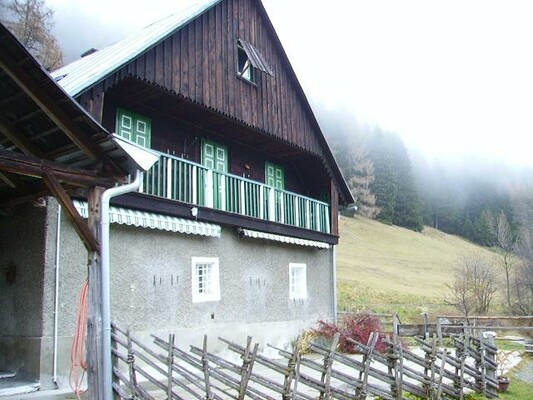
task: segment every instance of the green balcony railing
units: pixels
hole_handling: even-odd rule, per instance
[[[178,201],[211,208],[284,224],[322,232],[330,233],[330,206],[326,203],[231,174],[218,172],[207,168],[199,164],[173,156],[160,153],[160,159],[149,171],[145,172],[140,192]]]

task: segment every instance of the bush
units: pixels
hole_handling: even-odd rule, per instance
[[[380,322],[378,318],[367,314],[346,314],[338,324],[322,321],[318,321],[318,327],[311,330],[313,337],[320,338],[332,339],[336,333],[340,333],[339,345],[338,346],[340,351],[345,353],[354,354],[358,352],[354,344],[348,340],[349,338],[357,341],[361,343],[366,344],[372,332],[378,332],[379,336],[375,350],[381,353],[385,352],[387,346],[382,342],[383,336]]]

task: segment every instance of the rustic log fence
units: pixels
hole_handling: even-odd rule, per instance
[[[113,324],[113,358],[114,389],[117,398],[150,400],[161,399],[197,399],[201,400],[246,399],[261,400],[265,399],[342,400],[359,400],[376,398],[395,400],[404,399],[408,393],[427,399],[463,399],[467,392],[472,391],[484,394],[488,398],[497,397],[496,364],[496,348],[481,337],[459,336],[454,338],[455,351],[439,348],[436,336],[429,340],[418,339],[420,352],[405,349],[397,340],[384,339],[377,333],[372,334],[367,344],[351,341],[361,355],[355,356],[337,352],[338,335],[329,343],[314,342],[310,344],[311,353],[303,355],[300,345],[295,345],[293,350],[277,349],[280,359],[271,359],[259,353],[259,346],[249,338],[244,346],[220,338],[234,355],[223,357],[208,351],[206,336],[201,347],[191,346],[188,352],[175,346],[175,336],[170,334],[167,341],[153,335],[153,342],[144,343],[132,336],[131,332]],[[379,354],[375,349],[378,340],[385,340],[387,351]]]

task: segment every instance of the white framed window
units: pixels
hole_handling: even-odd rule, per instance
[[[219,262],[218,257],[192,257],[192,302],[199,302],[216,301],[220,300]]]
[[[306,264],[302,263],[289,263],[289,293],[290,299],[307,299],[307,277]]]

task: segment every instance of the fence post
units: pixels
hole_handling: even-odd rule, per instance
[[[377,342],[379,335],[377,332],[372,332],[369,337],[367,344],[368,350],[363,356],[363,360],[362,361],[363,365],[363,369],[359,372],[359,380],[362,381],[361,388],[356,391],[355,398],[362,400],[366,399],[367,391],[366,391],[368,383],[368,377],[370,365],[372,361],[372,354]]]
[[[131,337],[131,333],[129,329],[127,331],[127,347],[128,351],[127,358],[129,374],[129,379],[131,387],[130,388],[132,395],[136,395],[138,391],[137,388],[137,382],[134,364],[135,360],[134,352],[133,347],[133,343]]]
[[[476,362],[476,368],[479,372],[479,379],[476,380],[476,385],[480,390],[480,391],[485,397],[487,396],[486,389],[486,373],[485,346],[483,336],[483,332],[480,332],[479,343],[477,347],[478,355],[479,359]]]
[[[434,381],[435,377],[435,367],[437,347],[437,340],[434,334],[431,347],[427,346],[426,345],[425,356],[424,376],[426,377],[425,381],[430,383],[423,383],[423,390],[425,391],[427,398],[431,398],[432,394],[432,385]],[[427,349],[430,348],[430,350]]]
[[[238,400],[244,400],[248,383],[256,357],[259,346],[258,342],[256,343],[250,357],[250,348],[252,339],[249,335],[247,338],[247,345],[244,353],[242,356],[243,360],[243,364],[241,368],[241,379],[239,391],[239,395]]]
[[[112,360],[113,382],[116,386],[120,385],[120,379],[115,373],[114,369],[119,369],[119,359],[117,355],[118,353],[118,344],[116,338],[118,334],[118,332],[115,324],[113,322],[111,325],[112,333],[111,338],[112,336]]]
[[[174,349],[173,351],[175,336],[174,334],[169,334],[168,350],[167,363],[168,363],[167,367],[167,399],[172,399],[172,380],[173,373],[174,353]]]
[[[211,391],[209,368],[209,363],[207,355],[207,335],[204,335],[203,347],[202,358],[201,358],[204,376],[205,388],[206,395],[205,399],[208,400],[213,398]]]
[[[469,336],[463,333],[463,342],[459,341],[461,340],[456,341],[456,358],[461,361],[459,367],[456,366],[455,371],[454,383],[454,387],[458,392],[459,399],[462,400],[463,398],[463,391],[464,369],[466,359],[468,355]]]
[[[386,355],[388,363],[388,373],[395,378],[391,385],[391,393],[393,398],[402,399],[402,391],[401,378],[397,367],[397,363],[400,357],[396,351],[396,341],[395,339],[392,341],[387,341],[387,351]]]
[[[442,395],[442,384],[447,358],[448,351],[445,349],[442,350],[442,355],[441,364],[439,372],[439,380],[437,388],[437,392],[436,399],[440,400]]]
[[[323,368],[321,377],[321,381],[325,387],[321,390],[319,398],[321,400],[327,400],[331,398],[331,390],[330,386],[331,374],[331,370],[333,362],[333,355],[335,354],[336,350],[340,337],[340,333],[336,332],[334,336],[331,344],[329,352],[325,354],[323,362]]]
[[[282,400],[287,400],[294,399],[296,396],[298,383],[299,379],[300,357],[300,353],[301,337],[299,337],[294,347],[292,355],[289,359],[284,381],[282,397]],[[291,394],[291,385],[294,380],[294,386]]]

